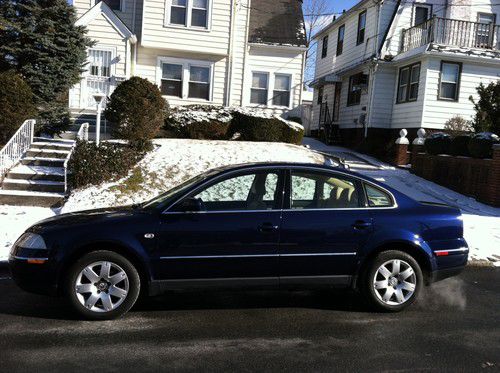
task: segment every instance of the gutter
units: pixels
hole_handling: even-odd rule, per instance
[[[303,52],[308,50],[307,46],[295,46],[291,45],[273,44],[263,43],[249,42],[248,45],[252,47],[276,49],[280,49],[284,50],[293,51]]]
[[[248,41],[249,33],[250,11],[251,7],[251,0],[248,0],[248,7],[245,7],[247,12],[246,18],[245,37],[244,44],[245,42],[244,49],[243,61],[242,78],[242,84],[240,98],[240,106],[243,106],[245,91],[244,87],[245,87],[246,80],[247,60],[247,56],[249,52],[249,45]]]
[[[226,89],[225,106],[230,106],[231,100],[231,92],[233,69],[233,51],[234,33],[236,10],[235,4],[235,0],[232,0],[231,3],[230,29],[229,40],[228,52],[227,63],[227,76]]]

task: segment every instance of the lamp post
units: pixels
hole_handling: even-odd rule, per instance
[[[96,128],[96,137],[95,142],[96,140],[96,145],[99,146],[100,140],[100,124],[102,108],[102,103],[106,95],[102,94],[98,93],[100,94],[94,94],[93,97],[96,102],[97,106]]]

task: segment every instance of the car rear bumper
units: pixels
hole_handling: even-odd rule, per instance
[[[440,269],[433,272],[430,281],[431,283],[435,282],[451,277],[455,276],[459,274],[464,270],[465,266],[466,265],[462,266],[448,268]]]
[[[40,264],[36,264],[28,263],[27,258],[11,257],[9,259],[9,266],[12,277],[17,286],[28,292],[45,295],[56,296],[58,292],[56,269],[49,260]]]

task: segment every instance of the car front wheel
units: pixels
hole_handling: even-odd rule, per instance
[[[76,262],[71,268],[68,276],[67,291],[71,304],[78,313],[89,320],[107,320],[117,318],[123,315],[133,306],[137,299],[140,291],[140,278],[136,269],[130,261],[115,252],[107,251],[96,251],[85,255]]]
[[[416,300],[423,284],[423,279],[422,272],[418,263],[413,257],[406,253],[394,250],[379,253],[375,258],[368,266],[367,271],[364,275],[362,286],[364,292],[372,306],[378,310],[395,312],[400,311],[407,307]]]

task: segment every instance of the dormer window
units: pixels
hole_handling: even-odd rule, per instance
[[[108,5],[112,10],[117,11],[121,11],[122,9],[122,0],[96,0],[95,2],[96,4],[100,2],[101,1]]]
[[[209,29],[209,6],[210,0],[166,0],[167,12],[166,21],[166,25],[177,26],[183,26],[193,28]]]

